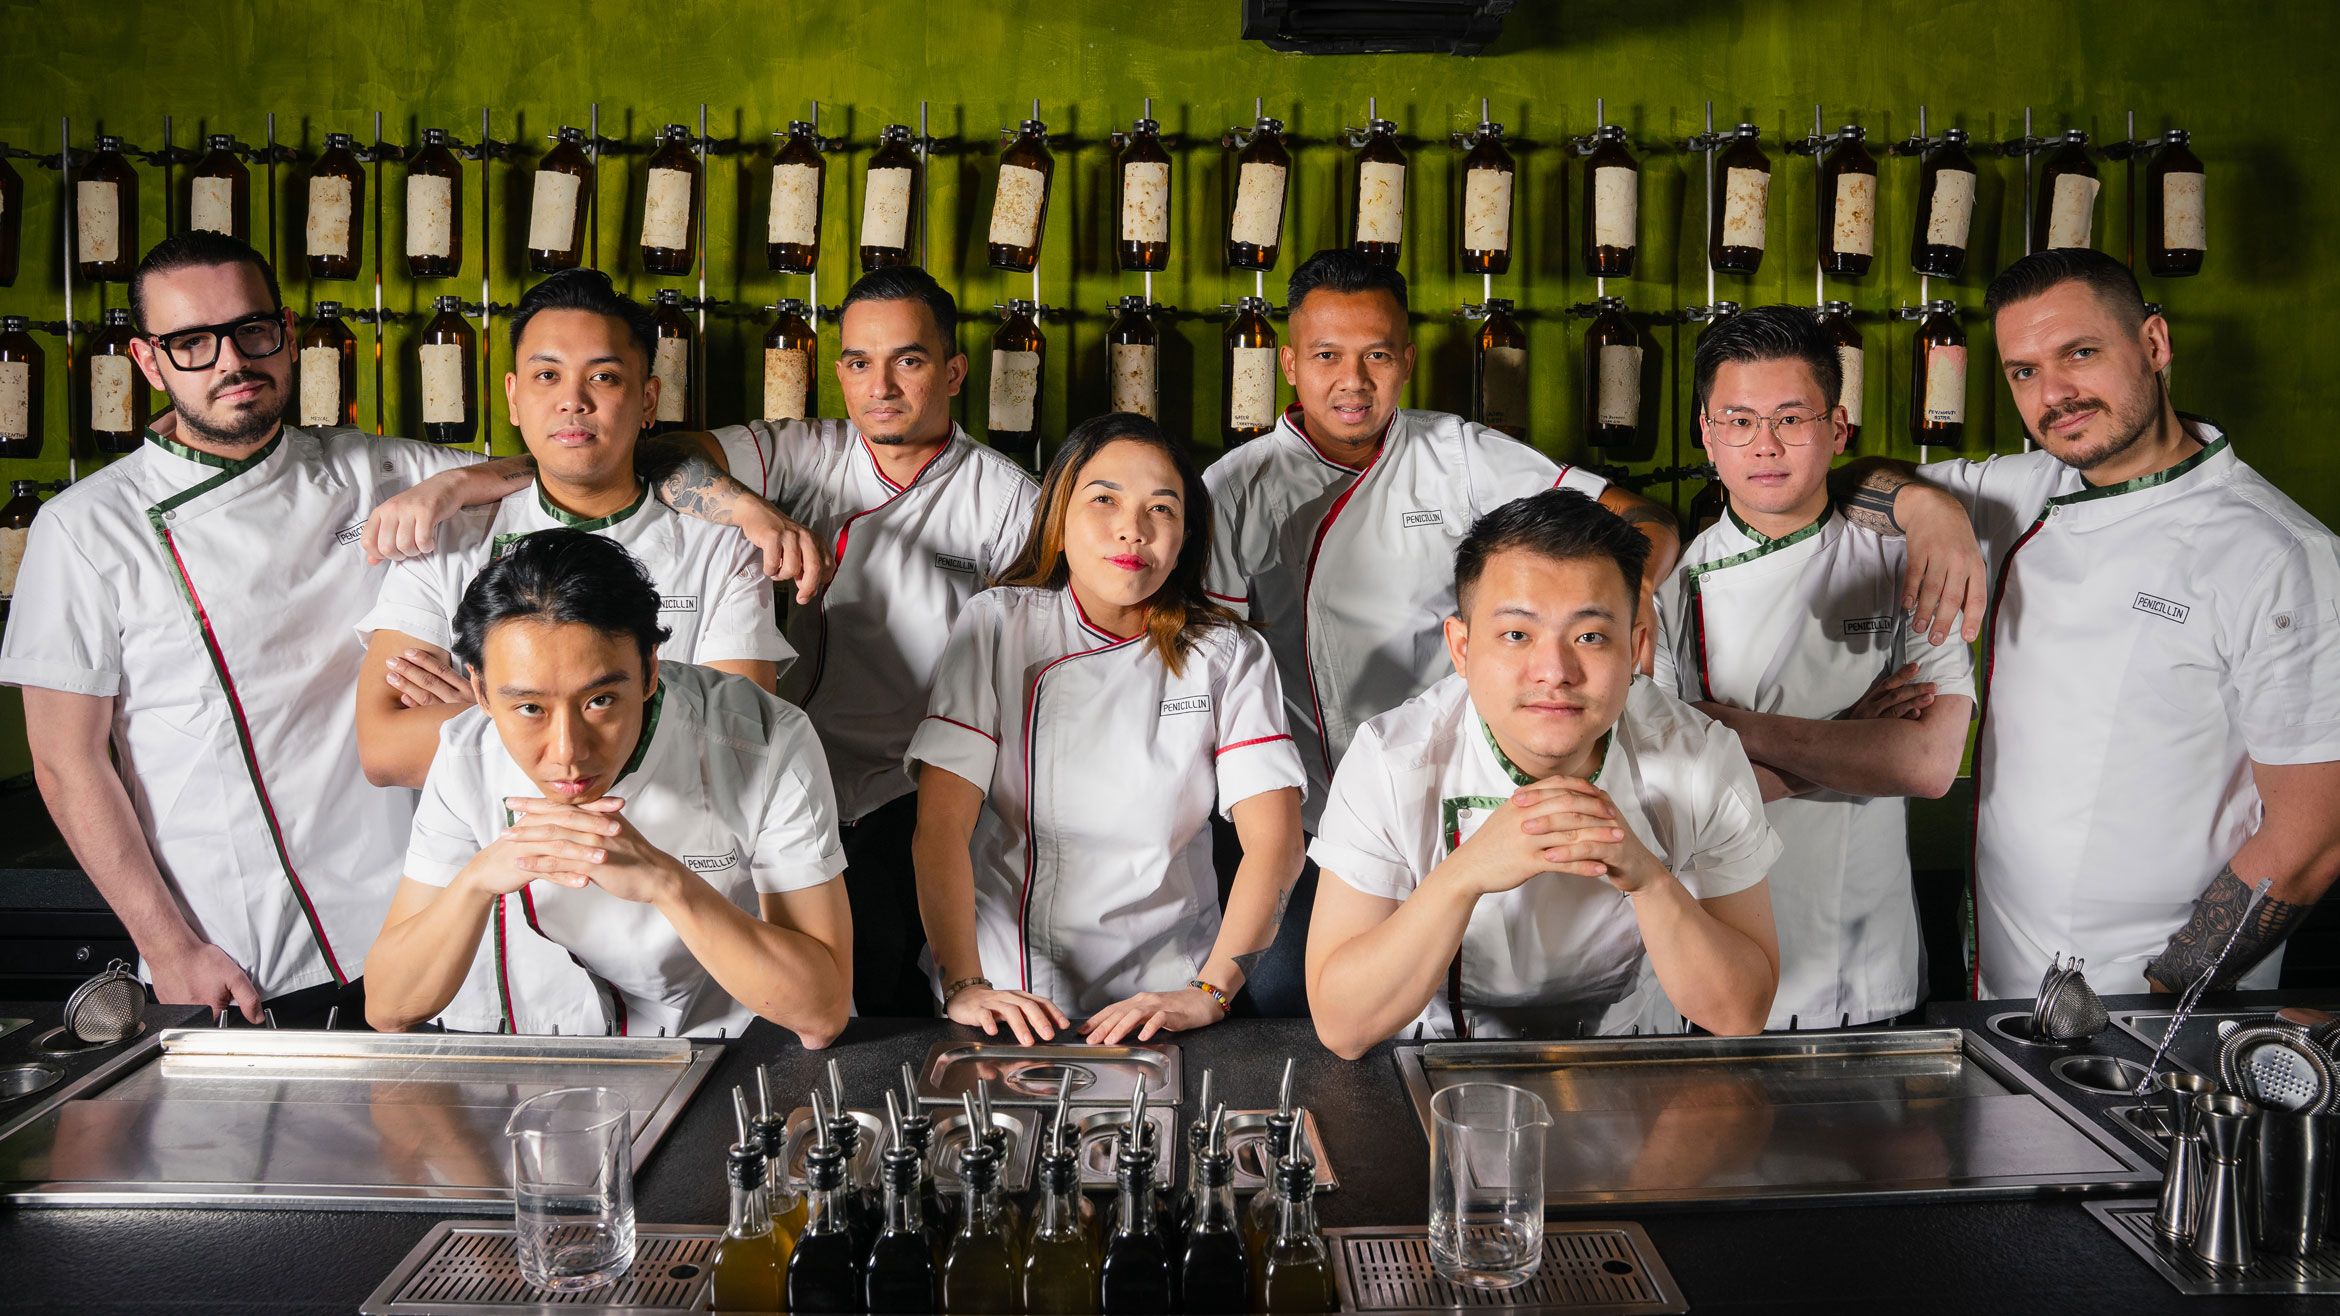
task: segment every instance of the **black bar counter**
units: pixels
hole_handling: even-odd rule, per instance
[[[1582,1212],[1586,1219],[1633,1219],[1644,1227],[1696,1313],[2028,1313],[2335,1313],[2340,1300],[2325,1298],[2185,1299],[2087,1214],[2078,1198],[1967,1203]],[[0,1208],[0,1309],[51,1312],[352,1313],[440,1217],[419,1213]],[[1185,1100],[1194,1100],[1204,1067],[1215,1071],[1215,1095],[1234,1108],[1273,1106],[1283,1059],[1297,1058],[1296,1092],[1314,1113],[1340,1187],[1321,1200],[1325,1226],[1425,1223],[1428,1147],[1386,1043],[1352,1064],[1322,1049],[1306,1022],[1237,1019],[1173,1039],[1183,1048]],[[873,1102],[905,1061],[918,1065],[938,1039],[980,1039],[978,1032],[937,1021],[856,1020],[834,1047],[814,1053],[765,1022],[727,1043],[722,1061],[636,1179],[637,1219],[649,1223],[722,1222],[727,1208],[719,1155],[733,1137],[728,1095],[734,1083],[753,1089],[753,1065],[771,1063],[777,1104],[800,1106],[832,1055],[840,1062],[850,1101]],[[15,1057],[59,1016],[55,1005],[0,1005],[0,1014],[33,1015],[37,1023],[0,1040],[0,1056]],[[1988,1016],[2029,1003],[1936,1006],[1929,1021],[1980,1028]],[[2143,1062],[2150,1053],[2116,1030],[2090,1045]],[[164,1027],[194,1013],[156,1007],[149,1024]],[[2231,1007],[2275,996],[2212,997]]]

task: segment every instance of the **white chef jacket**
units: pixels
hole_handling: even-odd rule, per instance
[[[623,814],[651,845],[684,863],[750,915],[759,915],[758,895],[811,888],[835,878],[845,866],[825,762],[805,716],[745,678],[678,661],[662,661],[637,748],[608,793],[624,799]],[[755,1016],[722,990],[659,911],[590,886],[576,889],[541,880],[497,901],[465,982],[439,1019],[462,1031],[610,1035],[737,1035]],[[419,882],[444,887],[511,823],[504,798],[541,795],[541,789],[512,760],[485,711],[472,707],[446,723],[415,816],[403,874]]]
[[[660,648],[660,656],[698,664],[731,660],[769,660],[785,668],[796,655],[777,629],[772,594],[758,551],[735,529],[679,515],[657,500],[645,485],[633,505],[594,520],[575,517],[551,504],[538,484],[525,487],[492,504],[464,510],[439,529],[439,547],[429,555],[399,563],[382,586],[374,606],[356,626],[362,643],[377,629],[388,629],[452,652],[454,616],[471,581],[515,539],[544,529],[570,528],[599,534],[622,545],[641,563],[660,595],[659,623],[673,632]]]
[[[349,704],[361,657],[347,642],[347,628],[371,603],[389,567],[368,565],[358,536],[373,507],[420,479],[479,459],[477,455],[349,429],[286,428],[252,457],[229,461],[148,433],[147,442],[48,501],[33,525],[0,656],[0,682],[116,699],[112,737],[122,780],[153,858],[197,933],[236,960],[265,998],[358,976],[396,885],[395,859],[414,810],[414,791],[372,787],[361,772]]]
[[[881,471],[866,441],[846,419],[750,422],[716,431],[732,474],[828,542],[838,563],[837,575],[812,606],[790,608],[785,632],[807,661],[792,668],[779,693],[808,711],[828,755],[842,819],[851,822],[916,788],[903,757],[922,717],[952,624],[969,598],[1007,570],[1029,534],[1038,487],[1014,460],[972,440],[955,425],[950,439],[906,485],[897,485]]]
[[[1512,890],[1479,898],[1446,984],[1405,1033],[1410,1037],[1572,1036],[1584,1032],[1617,1032],[1648,1021],[1666,1002],[1647,961],[1630,898],[1601,878],[1547,872]],[[1362,727],[1337,771],[1310,855],[1327,874],[1363,893],[1402,902],[1519,787],[1533,781],[1505,758],[1471,702],[1465,678],[1456,673]],[[1762,811],[1759,791],[1737,735],[1644,678],[1636,677],[1593,782],[1615,802],[1621,819],[1699,900],[1731,894],[1761,883],[1782,846]],[[1456,1028],[1457,1003],[1468,1030]]]
[[[1215,461],[1204,474],[1216,515],[1207,586],[1214,599],[1265,627],[1282,678],[1288,722],[1300,741],[1311,787],[1304,822],[1315,831],[1332,774],[1358,725],[1420,693],[1451,671],[1441,624],[1454,611],[1454,554],[1476,518],[1520,497],[1558,485],[1598,497],[1608,481],[1574,466],[1558,464],[1517,439],[1447,413],[1402,409],[1394,413],[1377,454],[1361,469],[1334,461],[1306,436],[1297,404],[1269,432]]]
[[[2238,457],[2215,425],[2186,417],[2205,449],[2164,472],[2097,488],[2045,451],[1929,464],[1920,474],[1966,502],[1993,572],[1975,772],[1978,803],[1974,854],[1978,999],[2029,996],[2053,953],[2086,957],[2090,983],[2103,994],[2145,992],[2144,968],[2191,915],[2193,902],[2259,826],[2263,809],[2248,767],[2340,760],[2340,540]],[[2280,950],[2242,980],[2246,988],[2277,985]]]
[[[1811,526],[1778,538],[1767,537],[1731,514],[1695,538],[1657,594],[1656,684],[1686,701],[1712,700],[1756,712],[1825,721],[1858,701],[1879,676],[1916,662],[1915,681],[1935,683],[1937,696],[1974,696],[1971,653],[1963,643],[1930,644],[1901,605],[1905,541],[1861,529],[1826,511]],[[1922,945],[1912,883],[1904,799],[1819,792],[1766,803],[1765,812],[1784,847],[1769,876],[1782,972],[1768,1027],[1828,1027],[1889,1019],[1913,1009],[1922,995]]]
[[[1204,632],[1174,677],[1147,637],[1119,638],[1089,623],[1071,590],[1002,587],[971,599],[952,631],[928,713],[910,744],[908,759],[944,768],[983,788],[987,798],[971,842],[981,971],[995,983],[1045,995],[1077,1018],[1138,992],[1177,990],[1207,962],[1221,922],[1208,819],[1215,795],[1222,813],[1257,793],[1304,785],[1305,777],[1284,720],[1268,644],[1249,628],[1226,626]]]

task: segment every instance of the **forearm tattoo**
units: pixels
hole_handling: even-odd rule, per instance
[[[1894,507],[1898,491],[1914,481],[1911,477],[1891,470],[1880,469],[1867,473],[1860,484],[1848,492],[1838,506],[1849,523],[1873,533],[1889,537],[1902,535],[1903,529],[1895,516]]]
[[[2184,990],[2207,972],[2231,936],[2233,944],[2210,987],[2230,987],[2278,947],[2314,907],[2263,897],[2245,925],[2242,916],[2250,904],[2252,887],[2235,873],[2230,863],[2195,902],[2192,916],[2171,938],[2161,955],[2146,966],[2146,976],[2169,990]]]
[[[715,524],[734,525],[744,499],[754,499],[756,495],[688,445],[675,445],[681,450],[663,449],[653,452],[646,447],[638,451],[639,473],[652,484],[659,499],[677,512]]]
[[[1272,947],[1293,894],[1293,888],[1288,886],[1279,893],[1276,909],[1267,932],[1267,942],[1255,951],[1233,956],[1231,961],[1247,980],[1252,976],[1257,966]]]

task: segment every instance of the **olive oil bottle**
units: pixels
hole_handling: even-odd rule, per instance
[[[1258,1190],[1247,1205],[1243,1228],[1246,1255],[1256,1260],[1263,1254],[1267,1242],[1273,1235],[1277,1219],[1276,1203],[1272,1185],[1273,1168],[1290,1155],[1297,1119],[1292,1102],[1295,1063],[1288,1058],[1280,1084],[1278,1108],[1267,1117],[1263,1169],[1271,1182]]]
[[[942,1310],[952,1316],[986,1316],[1021,1311],[1021,1273],[1016,1243],[1000,1193],[1001,1160],[999,1154],[979,1139],[970,1139],[959,1151],[957,1166],[961,1187],[957,1229],[950,1241],[942,1272]],[[966,1102],[968,1123],[973,1127],[974,1115],[971,1098]]]
[[[1059,1121],[1049,1150],[1041,1156],[1037,1173],[1041,1187],[1022,1261],[1022,1309],[1037,1316],[1088,1316],[1099,1311],[1097,1239],[1090,1205],[1082,1193],[1074,1141],[1065,1135]]]
[[[782,1311],[787,1260],[786,1249],[777,1241],[765,1195],[766,1161],[759,1141],[754,1135],[743,1094],[735,1087],[734,1102],[740,1140],[730,1148],[726,1161],[726,1174],[730,1189],[729,1224],[715,1254],[710,1283],[713,1306],[717,1312],[760,1313]]]
[[[1322,1313],[1339,1309],[1329,1249],[1316,1224],[1314,1210],[1314,1167],[1311,1160],[1294,1155],[1278,1163],[1270,1187],[1278,1208],[1278,1222],[1257,1268],[1258,1279],[1251,1310],[1268,1313]]]

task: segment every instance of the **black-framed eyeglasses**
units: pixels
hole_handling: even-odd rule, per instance
[[[273,356],[284,348],[286,339],[282,310],[254,313],[229,322],[186,328],[162,335],[150,335],[150,339],[178,370],[192,371],[209,369],[217,363],[222,341],[232,337],[239,355],[250,361]]]

